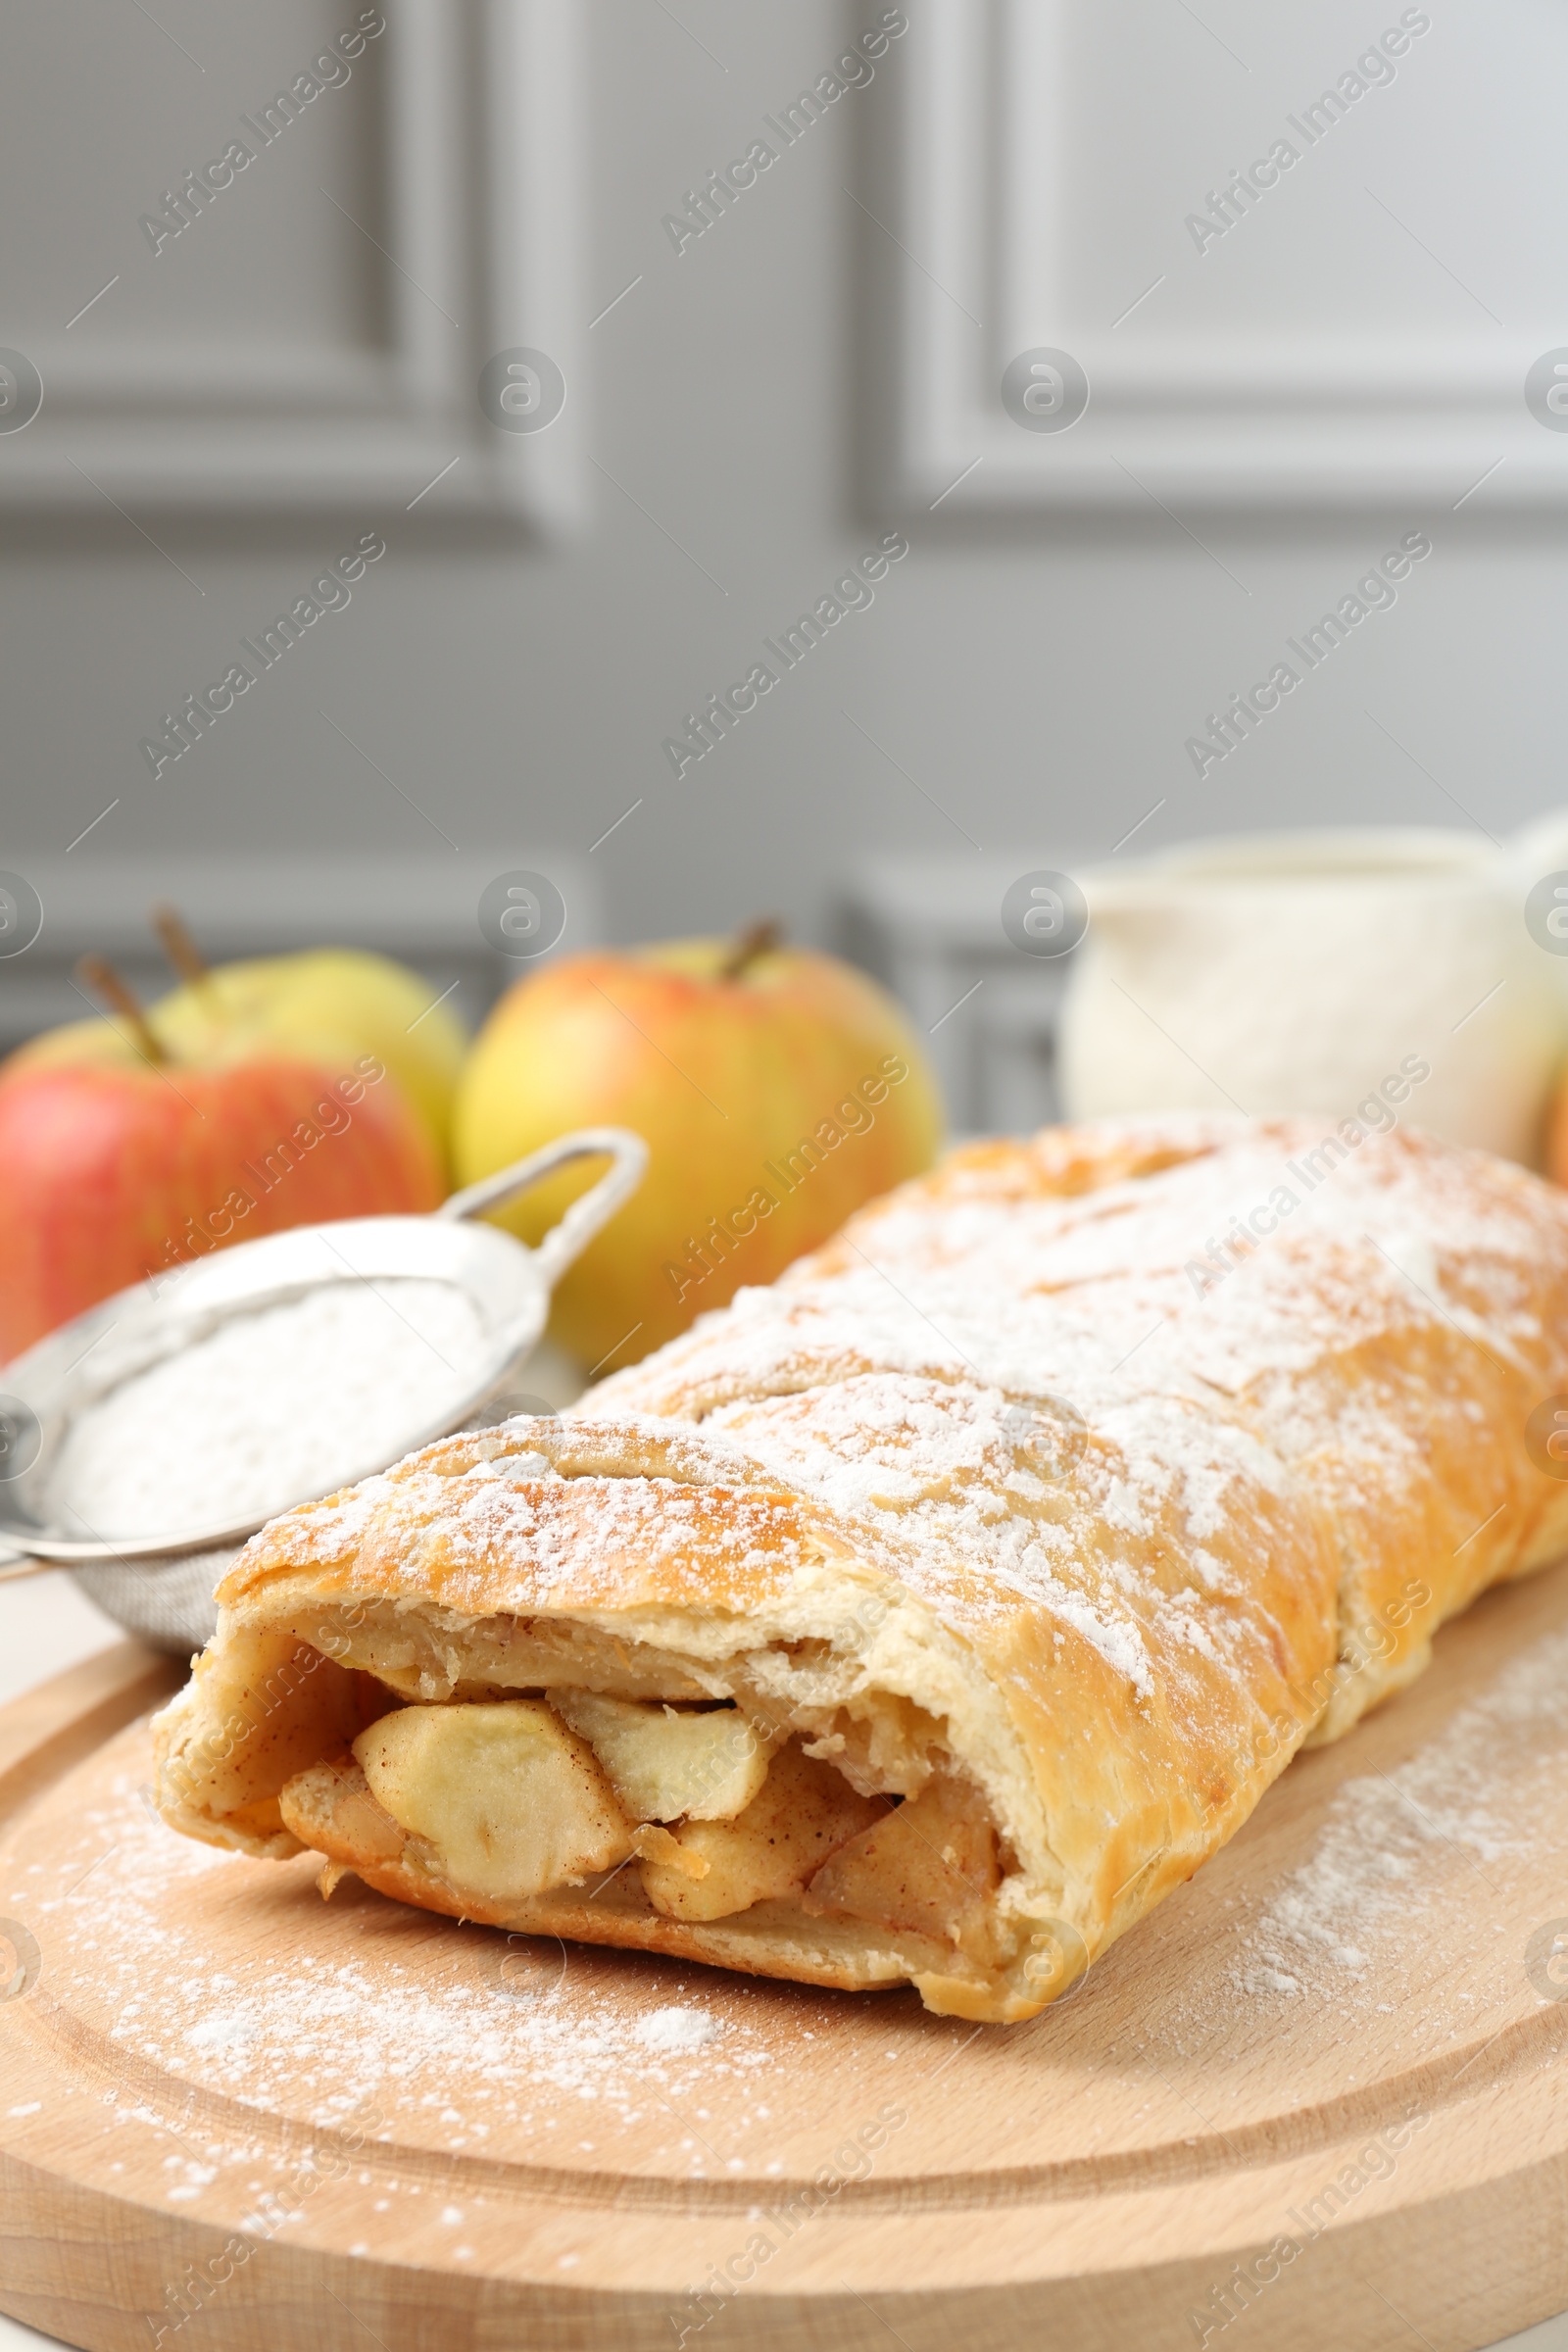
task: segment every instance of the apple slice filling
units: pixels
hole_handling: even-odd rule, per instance
[[[728,1821],[744,1811],[760,1790],[767,1773],[768,1748],[747,1717],[731,1707],[686,1711],[568,1689],[551,1693],[551,1703],[568,1726],[592,1747],[627,1816],[637,1822]]]
[[[493,1900],[529,1895],[617,1866],[632,1854],[631,1831],[593,1753],[540,1699],[518,1699],[487,1703],[407,1707],[379,1719],[354,1740],[353,1751],[376,1803],[419,1844],[415,1854],[454,1886]]]
[[[680,1862],[646,1858],[641,1866],[643,1888],[654,1908],[667,1917],[708,1922],[746,1910],[759,1901],[801,1893],[828,1856],[888,1810],[890,1799],[861,1797],[831,1765],[809,1757],[793,1742],[773,1757],[759,1794],[732,1821],[694,1820],[672,1834],[683,1855],[699,1859],[708,1866],[700,1877],[690,1876]]]
[[[992,1897],[1002,1880],[998,1836],[975,1788],[941,1773],[913,1797],[861,1792],[830,1762],[808,1753],[798,1738],[772,1739],[733,1705],[677,1706],[563,1688],[539,1697],[400,1705],[355,1737],[351,1750],[294,1775],[278,1800],[287,1829],[324,1858],[323,1892],[348,1869],[432,1878],[482,1913],[583,1885],[630,1862],[650,1910],[677,1922],[703,1923],[728,1919],[760,1903],[793,1903],[805,1919],[838,1916],[984,1956]]]

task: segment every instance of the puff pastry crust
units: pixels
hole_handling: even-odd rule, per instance
[[[1233,1834],[1301,1743],[1333,1739],[1425,1667],[1436,1628],[1489,1586],[1568,1551],[1568,1486],[1526,1424],[1568,1381],[1568,1200],[1523,1169],[1398,1131],[1330,1148],[1306,1122],[1188,1118],[1102,1125],[971,1147],[859,1214],[831,1245],[595,1392],[575,1414],[447,1439],[345,1494],[283,1515],[250,1543],[220,1589],[220,1630],[159,1725],[159,1803],[177,1829],[257,1855],[318,1854],[399,1899],[510,1929],[627,1945],[846,1989],[913,1983],[931,2009],[995,2022],[1033,2016]],[[660,1746],[705,1756],[727,1727],[692,1720],[726,1708],[770,1759],[687,1799],[659,1792]],[[508,1845],[507,1804],[544,1807],[580,1807],[582,1866],[541,1887]],[[467,1811],[448,1840],[427,1789],[410,1797],[391,1765],[476,1726],[500,1762],[445,1767]],[[450,1710],[385,1739],[389,1710]]]

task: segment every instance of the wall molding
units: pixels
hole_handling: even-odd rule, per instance
[[[874,263],[896,285],[895,383],[882,385],[896,417],[893,494],[913,514],[989,516],[1086,509],[1149,513],[1152,493],[1203,507],[1331,509],[1427,502],[1450,511],[1492,467],[1465,512],[1568,507],[1568,434],[1545,431],[1525,409],[1524,379],[1542,345],[1483,325],[1465,339],[1335,333],[1304,319],[1298,343],[1205,331],[1189,343],[1073,316],[1065,294],[1068,221],[1059,215],[1050,124],[1068,121],[1068,0],[924,0],[902,65],[895,216],[884,214],[906,251],[877,237]],[[1082,363],[1092,387],[1088,412],[1065,432],[1023,430],[1002,406],[1001,374],[1020,351],[1064,348]]]
[[[381,273],[390,333],[384,347],[361,354],[325,344],[287,351],[202,336],[198,319],[178,342],[27,340],[45,388],[42,411],[23,431],[0,436],[0,512],[88,514],[104,510],[104,494],[140,511],[287,514],[382,503],[404,509],[454,459],[452,469],[414,509],[419,516],[500,516],[551,534],[570,528],[581,513],[583,304],[577,223],[580,26],[573,0],[400,0],[386,12],[385,103],[379,126],[389,202],[387,244],[406,276],[367,246],[367,266]],[[532,434],[498,430],[479,410],[477,376],[491,354],[518,345],[547,351],[566,378],[566,404],[550,427]]]
[[[889,988],[906,1009],[937,1073],[955,1135],[1030,1134],[1061,1117],[1055,1061],[1060,1010],[1074,956],[1039,961],[1019,955],[1004,933],[1001,916],[1004,896],[1019,874],[1047,864],[1068,867],[1063,852],[1035,847],[964,859],[927,856],[883,857],[851,872],[839,888],[837,945]]]
[[[512,842],[485,858],[324,849],[306,858],[260,852],[140,854],[86,863],[78,857],[18,858],[17,864],[43,904],[43,928],[30,948],[0,964],[0,1054],[49,1027],[85,1018],[100,1009],[74,979],[75,961],[87,952],[107,955],[144,1003],[154,1001],[175,984],[152,931],[151,908],[171,903],[182,913],[203,953],[214,962],[333,946],[370,949],[395,956],[427,976],[433,997],[456,982],[452,1007],[475,1027],[497,996],[531,965],[505,958],[486,943],[476,920],[480,894],[498,871],[524,865],[549,873],[566,903],[566,928],[554,953],[575,953],[604,937],[598,876],[578,853]]]

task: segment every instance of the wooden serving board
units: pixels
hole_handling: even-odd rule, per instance
[[[350,1881],[323,1906],[308,1860],[277,1867],[216,1854],[172,1836],[149,1813],[147,1711],[170,1686],[168,1665],[130,1644],[65,1676],[0,1718],[0,2307],[77,2345],[213,2352],[729,2347],[1104,2352],[1183,2346],[1469,2352],[1568,2304],[1568,1568],[1491,1596],[1442,1637],[1433,1672],[1341,1745],[1299,1758],[1230,1848],[1102,1960],[1071,1998],[1023,2028],[981,2029],[925,2015],[912,1995],[840,1996],[461,1926],[392,1905]]]

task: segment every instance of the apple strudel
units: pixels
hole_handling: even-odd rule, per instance
[[[1568,1200],[1520,1168],[1413,1135],[1192,1117],[1106,1125],[970,1147],[858,1215],[831,1245],[597,1390],[574,1414],[448,1438],[346,1494],[287,1513],[252,1540],[220,1588],[220,1629],[159,1725],[159,1804],[178,1830],[259,1856],[319,1855],[324,1891],[348,1869],[386,1894],[457,1917],[852,1989],[912,1983],[933,2011],[1003,2023],[1034,2015],[1232,1835],[1301,1743],[1333,1739],[1425,1666],[1435,1629],[1486,1587],[1568,1550],[1568,1483],[1539,1430],[1568,1380]]]

